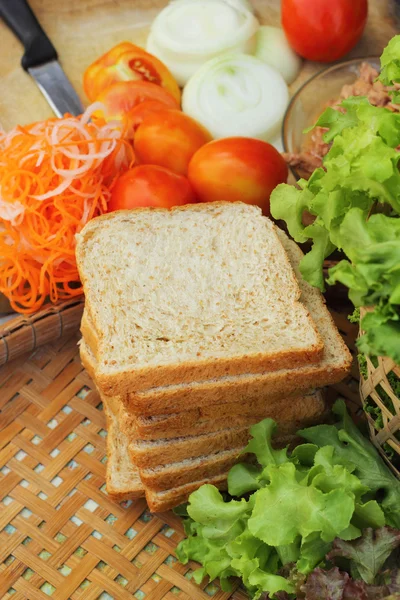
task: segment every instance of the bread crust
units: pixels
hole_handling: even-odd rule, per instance
[[[217,476],[229,471],[232,466],[238,462],[244,462],[249,456],[242,454],[243,446],[225,452],[199,457],[195,459],[170,464],[157,469],[139,469],[139,474],[145,490],[163,491],[199,480]]]
[[[323,351],[323,344],[313,344],[310,350],[301,354],[290,351],[284,351],[267,354],[245,355],[233,358],[216,358],[206,361],[202,364],[198,361],[186,361],[184,371],[179,364],[154,366],[127,372],[116,372],[112,374],[102,373],[100,368],[97,372],[97,380],[101,388],[106,394],[121,395],[126,394],[133,389],[140,391],[162,386],[166,384],[173,385],[185,383],[189,384],[194,381],[214,380],[223,377],[251,373],[257,374],[266,370],[272,372],[285,367],[295,368],[305,364],[309,365],[319,361]]]

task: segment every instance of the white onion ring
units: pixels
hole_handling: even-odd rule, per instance
[[[147,50],[163,61],[170,70],[180,85],[184,85],[203,63],[212,58],[226,52],[247,52],[252,53],[255,49],[255,35],[259,25],[258,21],[252,12],[247,8],[242,0],[175,0],[159,13],[152,25],[150,34],[147,44]]]
[[[227,55],[213,59],[202,66],[190,80],[184,90],[182,101],[182,107],[184,112],[200,122],[216,138],[235,136],[251,137],[274,143],[278,135],[289,98],[288,88],[282,76],[274,69],[253,56],[245,55]]]

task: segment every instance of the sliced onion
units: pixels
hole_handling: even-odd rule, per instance
[[[13,202],[11,203],[4,200],[0,197],[0,218],[6,221],[10,221],[13,226],[18,226],[22,221],[25,209],[23,205],[18,201]]]
[[[257,32],[256,37],[256,48],[255,55],[267,64],[275,68],[281,73],[287,84],[291,84],[297,77],[301,68],[302,60],[293,50],[287,40],[284,31],[280,28],[268,26],[261,26]]]
[[[251,53],[255,51],[255,34],[259,26],[258,21],[252,12],[247,8],[242,0],[176,0],[163,9],[153,22],[147,44],[147,50],[163,61],[170,70],[180,85],[184,85],[188,80],[207,60],[226,52],[247,52]]]
[[[237,136],[252,137],[273,143],[277,139],[289,98],[288,88],[282,76],[274,69],[253,56],[245,55],[226,55],[211,60],[203,65],[190,80],[183,91],[182,106],[184,112],[197,120],[210,131],[214,138]]]

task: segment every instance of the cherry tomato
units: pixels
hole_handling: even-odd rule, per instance
[[[92,101],[97,100],[99,94],[111,85],[120,81],[147,81],[166,88],[179,104],[181,95],[179,87],[169,70],[160,60],[143,49],[129,42],[122,42],[103,55],[87,68],[84,74],[83,84],[86,95]]]
[[[298,54],[309,60],[324,62],[330,62],[340,59],[352,49],[361,37],[366,23],[368,11],[368,0],[282,0],[282,25],[289,43]]]
[[[105,105],[105,115],[106,120],[118,120],[123,118],[135,107],[141,103],[148,100],[156,101],[162,103],[167,108],[180,109],[179,104],[170,93],[163,88],[153,83],[142,81],[126,81],[113,84],[102,92],[98,97],[97,100]],[[99,110],[94,113],[97,116],[103,116],[103,112]]]
[[[269,144],[260,140],[249,138],[233,137],[214,141],[202,147],[193,157],[189,165],[188,177],[199,200],[203,202],[224,201],[239,201],[260,206],[265,215],[270,215],[269,204],[269,198],[272,191],[278,184],[287,181],[288,169],[285,162],[277,150]]]
[[[139,207],[159,207],[170,208],[176,205],[183,205],[192,203],[196,201],[195,195],[191,186],[187,178],[182,176],[177,175],[166,169],[158,166],[150,165],[140,165],[126,172],[119,177],[112,190],[111,198],[108,204],[108,212],[123,209],[131,209]]]
[[[135,137],[135,152],[139,161],[145,164],[154,164],[168,168],[174,172],[183,175],[187,174],[188,166],[192,157],[199,148],[212,140],[212,136],[205,128],[192,118],[182,112],[166,110],[162,110],[149,115],[138,128]]]

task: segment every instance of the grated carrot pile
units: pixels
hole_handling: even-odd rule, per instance
[[[15,311],[28,314],[36,311],[48,300],[54,303],[82,293],[75,258],[75,236],[89,220],[105,212],[113,183],[119,174],[129,168],[134,160],[132,147],[124,138],[124,132],[113,123],[90,122],[91,114],[100,107],[93,105],[80,117],[66,117],[62,119],[51,119],[24,127],[19,126],[8,133],[0,133],[0,291],[9,298],[11,305]]]

